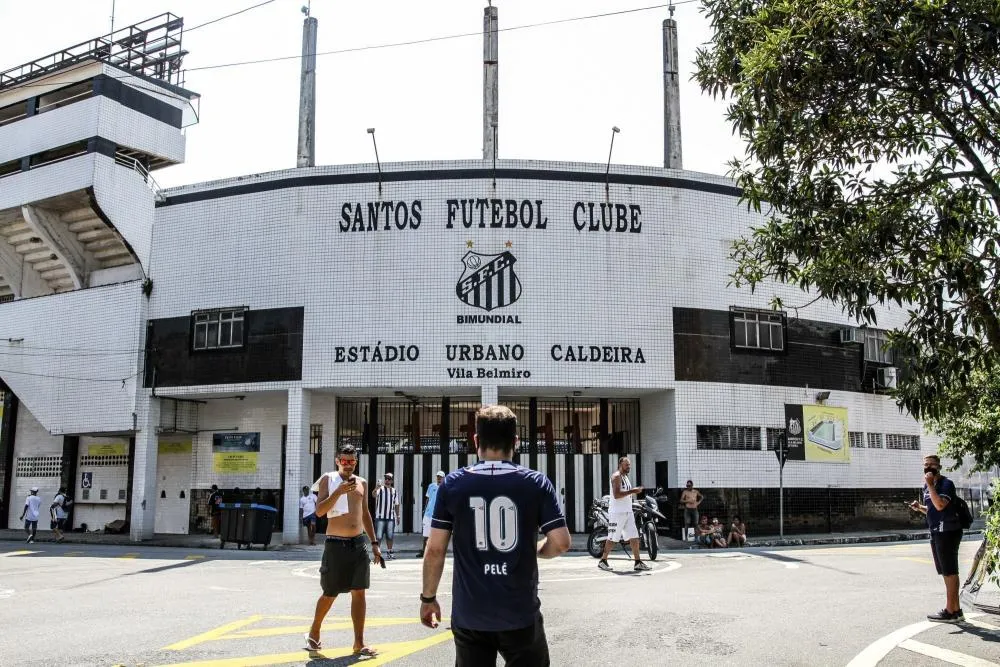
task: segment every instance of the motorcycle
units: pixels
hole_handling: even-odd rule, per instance
[[[647,494],[643,499],[633,499],[632,508],[639,534],[640,549],[647,553],[649,560],[655,561],[658,553],[658,539],[657,524],[668,520],[659,510],[656,499],[663,491],[658,487],[652,494]],[[602,556],[605,542],[608,538],[608,507],[611,496],[607,495],[593,501],[589,517],[592,528],[586,545],[591,557],[598,558]],[[627,541],[621,539],[620,544],[627,554],[632,555]]]

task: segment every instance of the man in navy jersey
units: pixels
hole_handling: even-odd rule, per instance
[[[538,593],[537,557],[553,558],[569,550],[571,540],[554,487],[545,475],[510,462],[516,445],[517,418],[506,406],[484,406],[477,412],[475,437],[480,463],[450,473],[438,491],[430,535],[424,557],[420,616],[423,624],[436,629],[442,614],[436,598],[449,541],[454,535],[454,567],[451,618],[458,666],[495,665],[498,652],[510,666],[542,667],[550,664]],[[546,536],[536,543],[539,531]]]

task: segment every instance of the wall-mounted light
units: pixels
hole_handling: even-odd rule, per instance
[[[831,391],[820,391],[815,394],[815,399],[818,403],[822,403],[830,398]]]

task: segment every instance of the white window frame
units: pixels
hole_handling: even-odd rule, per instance
[[[865,361],[877,363],[889,364],[893,364],[893,352],[889,344],[887,331],[878,329],[873,329],[863,328],[865,338],[864,349],[864,355]]]
[[[785,313],[781,311],[763,311],[739,308],[730,308],[732,331],[732,343],[735,348],[776,352],[785,352]],[[762,344],[765,334],[768,340],[767,345]]]
[[[246,307],[239,307],[197,311],[192,312],[192,350],[199,351],[221,349],[235,349],[244,347],[246,332]]]

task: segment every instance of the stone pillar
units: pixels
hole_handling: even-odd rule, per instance
[[[287,425],[284,487],[282,541],[287,544],[296,544],[300,542],[300,523],[298,519],[298,500],[301,495],[301,487],[310,483],[312,463],[309,452],[311,393],[298,386],[288,389]]]
[[[131,541],[139,541],[153,538],[156,512],[157,486],[158,429],[160,416],[160,400],[140,390],[136,403],[136,425],[132,485],[130,521],[129,529]]]

